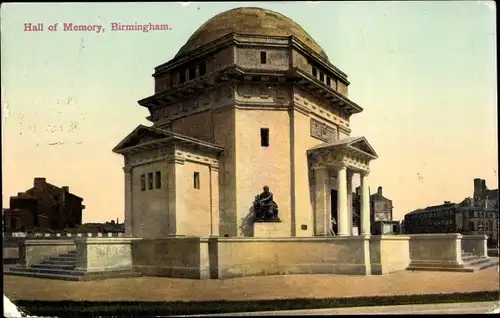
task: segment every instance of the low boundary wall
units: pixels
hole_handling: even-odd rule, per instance
[[[464,235],[462,238],[462,251],[464,252],[471,253],[476,256],[483,257],[488,257],[488,252],[487,243],[488,235]]]
[[[410,236],[396,235],[379,235],[370,237],[370,257],[372,272],[372,274],[384,274],[397,271],[406,270],[410,263],[410,248],[409,246]]]
[[[461,241],[463,236],[460,234],[453,233],[451,234],[422,234],[410,235],[409,247],[411,263],[408,269],[417,268],[463,268],[464,264],[462,258],[462,252]]]
[[[32,265],[41,263],[45,258],[52,257],[67,253],[75,249],[75,244],[73,240],[27,240],[20,243],[19,252],[19,264],[27,267]]]
[[[220,279],[249,276],[292,274],[350,274],[365,275],[371,273],[369,250],[369,236],[351,236],[347,237],[277,238],[264,238],[176,237],[158,240],[142,240],[133,242],[132,254],[135,269],[146,275],[185,278],[208,279]]]

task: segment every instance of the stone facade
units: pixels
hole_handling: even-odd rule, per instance
[[[151,239],[159,239],[174,235],[237,237],[253,237],[253,200],[265,184],[269,186],[279,207],[281,222],[273,224],[273,237],[304,237],[331,235],[331,219],[339,219],[338,235],[352,235],[352,193],[350,180],[355,173],[362,173],[365,187],[370,162],[378,156],[364,137],[351,138],[350,117],[363,109],[347,98],[348,84],[347,75],[331,64],[323,51],[297,24],[280,14],[257,8],[239,8],[218,15],[199,28],[172,60],[155,68],[155,94],[139,101],[140,105],[148,108],[153,126],[149,132],[136,130],[113,150],[125,156],[126,186],[126,227],[131,235]],[[182,165],[178,158],[168,160],[166,154],[172,148],[175,138],[179,139],[178,145],[188,143],[180,139],[189,139],[190,158]],[[144,183],[149,186],[157,172],[164,187],[143,191]],[[198,190],[192,186],[192,173],[197,173],[201,183]],[[261,21],[251,28],[255,21],[242,23],[241,16],[251,16]],[[364,191],[364,211],[369,211],[368,191]],[[367,213],[362,229],[368,234],[370,218]],[[338,173],[337,181],[333,182],[326,175]],[[232,17],[236,22],[229,24],[222,23]],[[166,134],[177,135],[169,139]],[[336,203],[339,209],[331,209]]]

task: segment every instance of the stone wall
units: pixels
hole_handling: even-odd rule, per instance
[[[217,265],[212,262],[211,271],[211,278],[223,279],[236,277],[249,276],[293,274],[356,274],[361,275],[370,274],[369,245],[369,239],[361,236],[353,237],[303,238],[286,238],[282,239],[274,238],[215,238],[210,240],[210,254],[212,259],[217,259]]]
[[[155,238],[169,235],[173,230],[170,225],[168,215],[169,211],[168,188],[168,167],[167,162],[163,156],[157,156],[157,161],[142,164],[132,168],[132,233],[134,237]],[[156,189],[153,181],[153,189],[148,189],[147,173],[152,173],[154,178],[157,171],[161,173],[162,184],[160,189]],[[146,179],[146,190],[141,190],[141,175],[145,175]]]
[[[279,49],[271,49],[267,47],[260,48],[256,48],[236,48],[236,64],[244,68],[255,69],[278,70],[288,70],[290,62],[289,49],[285,48]],[[260,63],[260,56],[261,52],[266,52],[266,63]]]
[[[461,242],[461,247],[463,252],[470,253],[474,255],[482,257],[488,257],[487,240],[487,235],[463,235]]]
[[[279,216],[282,222],[277,225],[278,229],[275,235],[279,237],[291,237],[291,205],[290,198],[291,186],[290,131],[290,117],[287,110],[277,111],[270,111],[263,109],[237,109],[235,118],[236,124],[236,145],[235,149],[236,161],[234,173],[238,181],[235,186],[236,190],[238,236],[250,236],[250,222],[252,215],[253,203],[255,196],[261,193],[265,184],[269,187],[279,208]],[[269,128],[269,147],[261,147],[261,128]]]
[[[177,237],[158,240],[141,240],[133,242],[132,247],[132,253],[134,269],[148,276],[158,276],[180,278],[205,279],[210,277],[209,270],[208,238],[190,237]]]
[[[418,234],[416,235],[410,235],[410,240],[409,244],[410,250],[410,260],[411,258],[410,268],[414,267],[453,268],[460,268],[464,267],[461,255],[461,244],[462,234]]]
[[[410,263],[410,251],[409,244],[410,236],[399,236],[393,235],[387,236],[381,235],[383,236],[371,236],[370,241],[370,254],[372,274],[384,274],[396,271],[406,270]]]
[[[132,269],[132,257],[131,246],[132,238],[78,238],[75,240],[76,250],[76,263],[75,270],[89,273],[96,272],[123,270],[128,270]]]
[[[76,248],[75,244],[73,240],[41,240],[27,240],[20,243],[19,258],[20,264],[26,266],[30,266],[34,264],[38,264],[42,262],[45,258],[56,256],[70,252]]]
[[[219,165],[220,169],[219,174],[220,221],[219,230],[220,235],[238,236],[238,226],[236,210],[236,176],[237,172],[236,167],[236,138],[234,133],[235,129],[235,114],[236,110],[233,108],[218,109],[214,113],[214,140],[216,144],[225,147],[219,158]]]

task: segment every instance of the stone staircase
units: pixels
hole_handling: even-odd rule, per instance
[[[445,265],[441,266],[409,266],[406,270],[417,271],[443,271],[466,272],[474,272],[499,265],[499,257],[482,257],[471,254],[473,253],[463,252],[462,250],[462,255],[463,266],[458,267],[454,266],[449,267]]]
[[[94,272],[90,273],[82,271],[75,270],[76,262],[76,251],[70,251],[69,253],[47,258],[40,263],[27,267],[19,265],[11,266],[4,266],[4,275],[11,275],[29,277],[75,281],[98,279],[141,276],[140,274],[130,270],[121,270],[102,272]]]
[[[462,258],[464,265],[464,269],[465,269],[470,272],[473,272],[485,269],[491,267],[498,266],[499,264],[499,258],[497,257],[482,257],[476,256],[471,253],[462,252]]]

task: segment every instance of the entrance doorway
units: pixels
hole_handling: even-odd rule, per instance
[[[338,234],[338,219],[337,210],[338,204],[337,206],[338,200],[337,198],[338,192],[337,190],[331,190],[331,207],[332,225],[335,236],[336,235]]]

